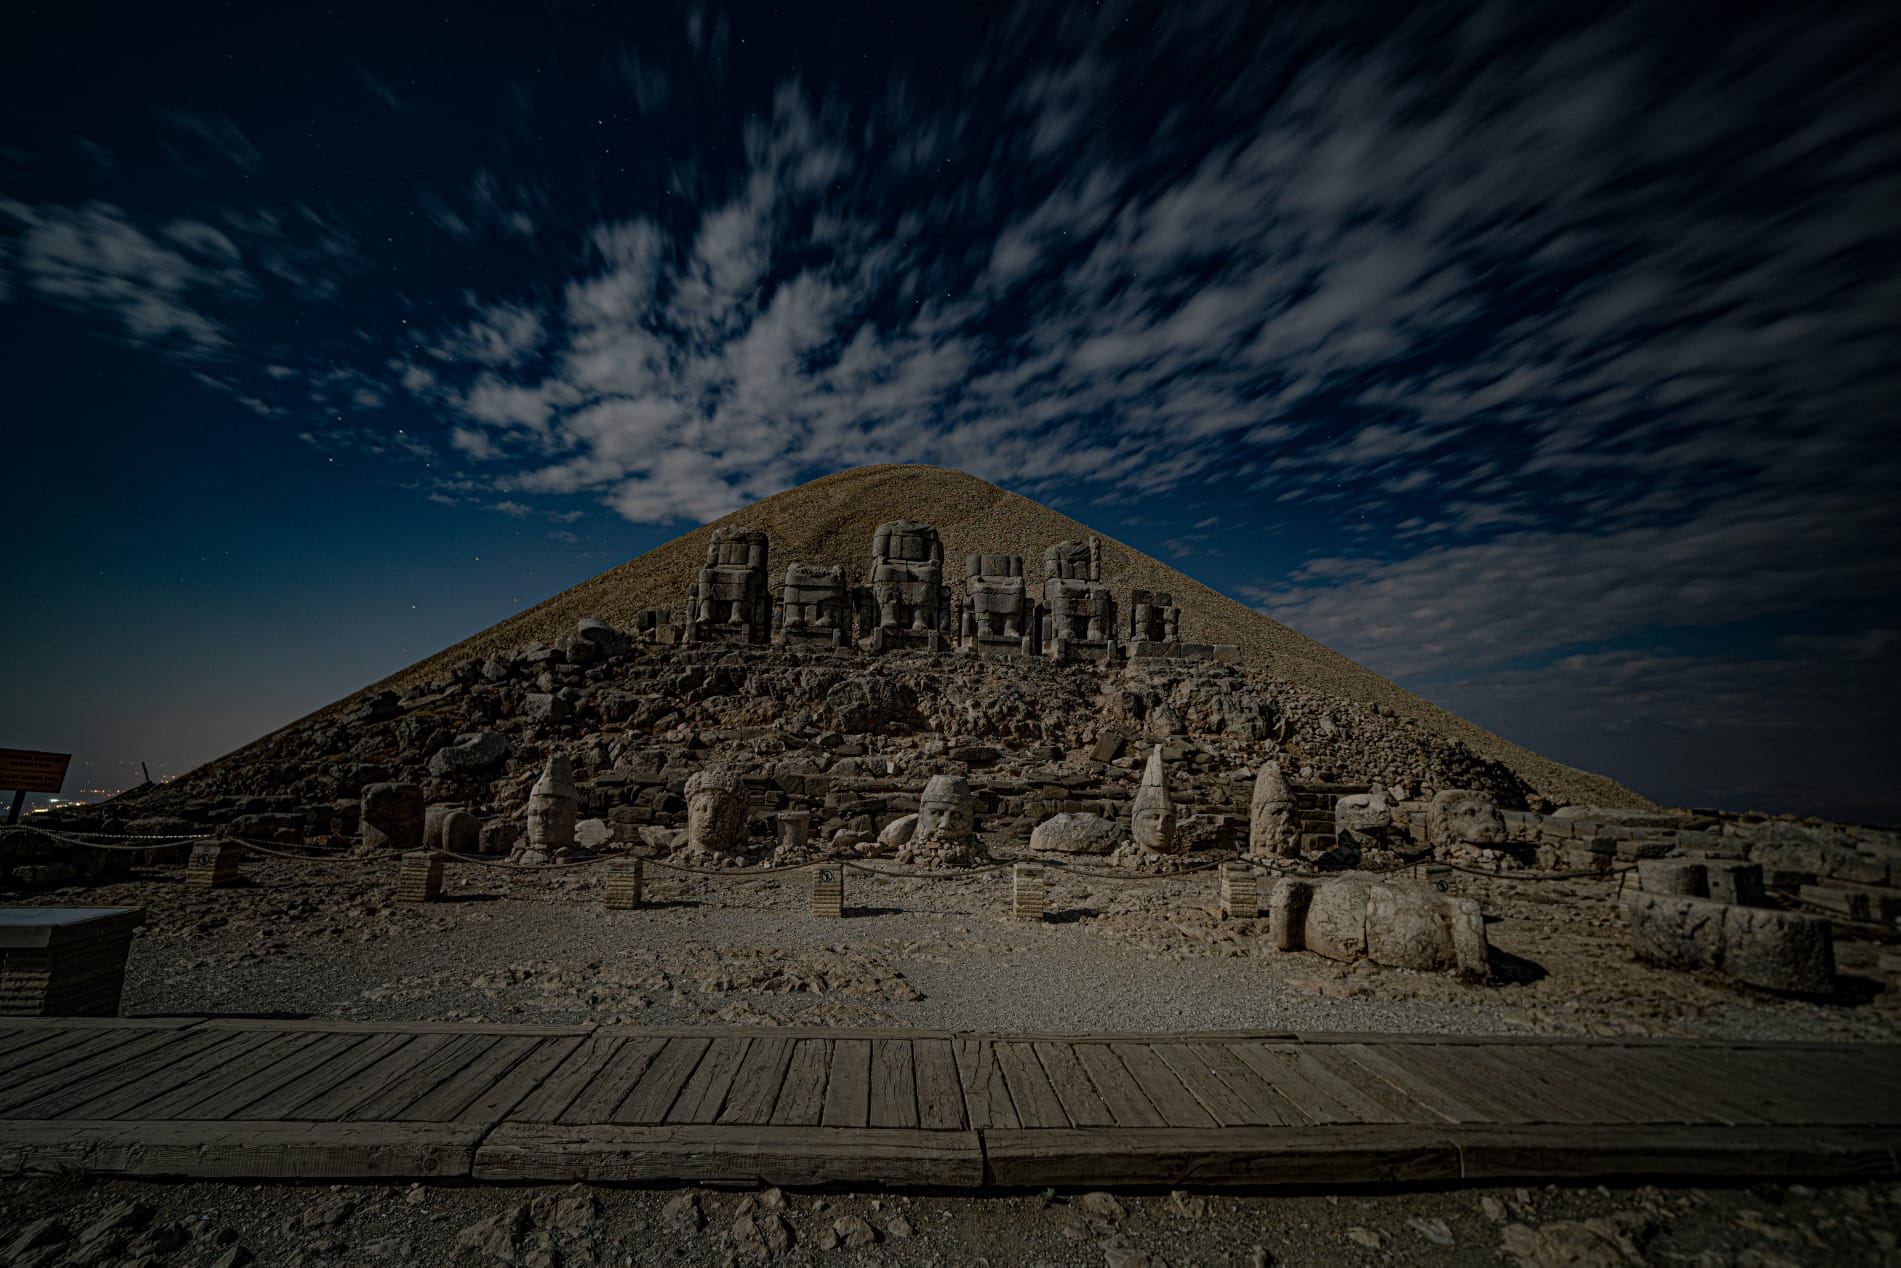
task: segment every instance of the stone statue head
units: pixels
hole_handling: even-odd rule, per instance
[[[1157,747],[1151,750],[1144,775],[1131,807],[1131,836],[1137,844],[1152,851],[1169,852],[1173,850],[1176,818],[1167,786],[1161,748]]]
[[[960,840],[969,838],[975,831],[974,800],[966,778],[954,775],[936,775],[928,781],[921,795],[915,837],[919,840]]]
[[[1506,826],[1497,806],[1490,797],[1477,791],[1449,789],[1436,792],[1428,812],[1428,838],[1433,845],[1471,844],[1488,845],[1502,843],[1507,839]]]
[[[688,811],[687,848],[717,853],[734,853],[744,834],[747,803],[743,783],[735,772],[721,767],[709,767],[696,773],[687,780],[685,790]]]

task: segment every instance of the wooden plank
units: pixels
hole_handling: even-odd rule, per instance
[[[1548,1102],[1539,1119],[1555,1123],[1632,1123],[1649,1121],[1648,1112],[1634,1103],[1626,1088],[1596,1063],[1585,1059],[1574,1064],[1559,1050],[1528,1044],[1515,1048],[1492,1046],[1488,1057],[1514,1063],[1520,1076],[1529,1084],[1542,1090]],[[1474,1063],[1474,1070],[1490,1070],[1485,1062]]]
[[[963,1099],[952,1042],[946,1039],[925,1038],[912,1041],[916,1094],[920,1127],[930,1130],[955,1130],[965,1127]]]
[[[1423,1074],[1409,1064],[1401,1062],[1397,1056],[1401,1049],[1387,1050],[1364,1043],[1337,1045],[1335,1050],[1365,1072],[1364,1077],[1383,1081],[1452,1122],[1491,1122],[1490,1113],[1462,1095],[1456,1086],[1449,1087],[1439,1080]]]
[[[1078,1127],[1114,1126],[1116,1118],[1076,1055],[1074,1044],[1041,1040],[1030,1045],[1061,1105],[1068,1122]]]
[[[0,1074],[0,1107],[30,1099],[32,1094],[24,1096],[16,1095],[19,1090],[46,1076],[62,1074],[72,1066],[143,1038],[149,1043],[154,1033],[169,1039],[173,1037],[169,1032],[146,1032],[119,1029],[107,1030],[53,1032],[54,1042],[34,1050],[15,1065]]]
[[[995,1057],[995,1046],[992,1040],[960,1038],[952,1041],[954,1059],[958,1068],[963,1099],[970,1127],[979,1129],[993,1127],[1016,1128],[1020,1123],[1010,1099]]]
[[[1049,1127],[1069,1127],[1070,1123],[1061,1102],[1030,1045],[1026,1043],[998,1042],[993,1049],[1017,1116],[1024,1128]]]
[[[332,1180],[446,1179],[466,1177],[485,1125],[431,1124],[192,1121],[170,1120],[105,1122],[60,1120],[10,1123],[0,1137],[0,1175],[60,1175],[80,1172],[94,1175],[241,1180],[300,1178]]]
[[[336,1116],[357,1121],[396,1121],[404,1109],[420,1100],[446,1081],[451,1080],[499,1041],[498,1036],[478,1035],[453,1036],[424,1060],[417,1063],[379,1089],[376,1094],[353,1104],[347,1113]]]
[[[542,1037],[532,1052],[509,1069],[506,1074],[456,1114],[455,1122],[498,1122],[507,1117],[577,1052],[588,1039],[583,1035]]]
[[[1195,1043],[1188,1046],[1209,1070],[1225,1083],[1251,1107],[1263,1116],[1266,1124],[1309,1126],[1315,1121],[1231,1052],[1228,1045],[1216,1043]]]
[[[796,1041],[777,1035],[765,1035],[752,1040],[731,1085],[717,1121],[724,1124],[764,1124],[768,1122],[792,1060]]]
[[[1087,1073],[1111,1115],[1114,1125],[1135,1128],[1162,1127],[1169,1125],[1144,1093],[1139,1083],[1117,1056],[1118,1046],[1101,1043],[1079,1043],[1071,1046],[1071,1051]]]
[[[1199,1058],[1192,1044],[1172,1043],[1151,1045],[1151,1051],[1178,1078],[1219,1127],[1269,1126],[1268,1117],[1217,1076]]]
[[[977,1188],[984,1183],[983,1149],[975,1132],[739,1125],[649,1126],[559,1126],[504,1124],[490,1133],[477,1151],[472,1175],[483,1182],[673,1182],[795,1186],[837,1184]]]
[[[1318,1125],[1369,1121],[1358,1109],[1331,1094],[1322,1080],[1303,1071],[1290,1052],[1279,1046],[1243,1042],[1223,1045],[1233,1057],[1244,1064],[1292,1105],[1308,1120]]]
[[[593,1076],[555,1120],[563,1123],[576,1124],[608,1121],[669,1041],[663,1038],[651,1037],[643,1039],[615,1040],[612,1052]]]
[[[869,1116],[871,1039],[845,1039],[833,1042],[823,1111],[819,1122],[826,1127],[868,1127]]]
[[[659,1041],[665,1045],[654,1058],[623,1102],[605,1121],[630,1124],[657,1123],[661,1121],[711,1046],[710,1039],[673,1038]]]
[[[297,1049],[229,1085],[219,1085],[203,1091],[197,1100],[179,1104],[162,1114],[148,1111],[147,1117],[206,1121],[235,1119],[252,1104],[308,1077],[312,1072],[336,1059],[365,1040],[364,1035],[310,1033],[298,1032],[295,1037],[307,1040]]]
[[[1441,1182],[1460,1178],[1460,1155],[1444,1129],[1411,1125],[1336,1125],[1327,1127],[1242,1127],[1215,1129],[1096,1129],[993,1131],[983,1134],[991,1184],[1013,1187],[1140,1185],[1229,1185]]]
[[[1524,1088],[1518,1079],[1496,1079],[1476,1073],[1471,1056],[1478,1048],[1471,1045],[1411,1045],[1386,1049],[1373,1048],[1381,1058],[1414,1079],[1441,1090],[1446,1097],[1454,1098],[1489,1122],[1549,1121],[1541,1094]]]
[[[69,1076],[63,1071],[58,1079],[43,1074],[40,1081],[49,1088],[34,1099],[13,1104],[5,1110],[6,1117],[14,1119],[54,1118],[92,1100],[132,1088],[137,1089],[130,1103],[137,1103],[170,1087],[166,1081],[177,1064],[186,1061],[205,1048],[218,1045],[224,1037],[202,1037],[202,1032],[190,1032],[190,1037],[180,1036],[178,1042],[164,1045],[164,1058],[160,1060],[153,1054],[129,1055],[123,1060],[117,1059],[123,1048],[97,1054]],[[116,1108],[94,1117],[102,1119],[120,1116]]]
[[[324,1092],[301,1103],[288,1117],[320,1121],[339,1121],[349,1118],[354,1107],[376,1096],[392,1082],[405,1076],[415,1067],[428,1061],[455,1037],[441,1032],[402,1036],[403,1042],[379,1054],[373,1062],[349,1073]]]
[[[1116,1056],[1138,1083],[1144,1095],[1170,1128],[1214,1128],[1215,1120],[1149,1044],[1118,1043],[1112,1046]]]
[[[1854,1098],[1839,1097],[1831,1086],[1826,1060],[1812,1055],[1793,1062],[1784,1055],[1717,1050],[1701,1054],[1650,1051],[1626,1056],[1642,1069],[1646,1082],[1702,1118],[1720,1115],[1727,1120],[1809,1124],[1856,1124],[1868,1121],[1865,1107]]]
[[[774,1025],[768,1028],[774,1036],[795,1039],[827,1039],[933,1038],[952,1039],[952,1032],[937,1029],[885,1027],[840,1027],[804,1025]],[[599,1026],[595,1033],[622,1038],[684,1038],[757,1037],[763,1027],[754,1025],[633,1025],[612,1024]]]
[[[82,1086],[109,1074],[136,1074],[148,1068],[161,1051],[191,1041],[191,1032],[167,1030],[100,1030],[9,1073],[5,1087],[0,1087],[0,1113],[11,1113],[13,1109],[69,1087]],[[204,1041],[191,1042],[193,1049]]]
[[[1660,1084],[1659,1056],[1668,1057],[1654,1048],[1638,1052],[1608,1045],[1590,1049],[1554,1048],[1543,1056],[1551,1067],[1575,1076],[1580,1096],[1591,1097],[1606,1119],[1619,1114],[1624,1122],[1679,1124],[1701,1121],[1727,1123],[1762,1121],[1722,1089],[1708,1088],[1688,1097],[1673,1079],[1668,1087]]]
[[[114,1090],[97,1085],[91,1097],[76,1089],[66,1101],[66,1107],[47,1115],[98,1121],[113,1119],[156,1119],[177,1117],[173,1110],[203,1099],[208,1091],[214,1091],[282,1058],[307,1039],[261,1032],[248,1035],[200,1031],[193,1033],[211,1037],[212,1042],[192,1053],[173,1051],[161,1068]],[[223,1118],[221,1112],[205,1118]]]
[[[1449,1118],[1422,1104],[1351,1060],[1340,1045],[1302,1045],[1285,1049],[1272,1049],[1291,1053],[1298,1068],[1337,1101],[1357,1109],[1363,1121],[1432,1124],[1450,1122]]]
[[[820,1122],[825,1102],[831,1058],[831,1042],[823,1039],[803,1038],[795,1040],[794,1052],[780,1091],[771,1110],[769,1122],[776,1126],[816,1126]]]
[[[457,1068],[432,1090],[389,1117],[397,1121],[447,1122],[457,1120],[462,1110],[496,1082],[505,1077],[512,1068],[544,1041],[543,1036],[496,1036],[487,1050]]]
[[[0,1064],[11,1066],[33,1059],[28,1054],[35,1047],[64,1043],[69,1032],[63,1029],[39,1028],[20,1028],[6,1031],[0,1038]]]
[[[626,1040],[597,1033],[584,1039],[582,1049],[554,1069],[509,1115],[510,1120],[525,1122],[555,1122],[609,1062]]]
[[[873,1127],[894,1128],[917,1128],[919,1121],[911,1041],[905,1039],[879,1039],[872,1041],[868,1124]]]
[[[388,1055],[410,1042],[409,1035],[385,1033],[373,1035],[356,1034],[354,1043],[327,1062],[313,1069],[301,1079],[283,1085],[230,1115],[232,1121],[274,1121],[293,1118],[302,1105],[315,1101],[354,1075],[369,1069]]]
[[[687,1124],[716,1122],[752,1040],[739,1037],[722,1037],[711,1040],[709,1049],[664,1116],[665,1122]]]

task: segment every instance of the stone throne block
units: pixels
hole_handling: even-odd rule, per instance
[[[787,568],[778,606],[777,640],[789,646],[847,647],[851,644],[853,621],[853,601],[843,568],[794,563]]]
[[[1063,541],[1046,549],[1044,560],[1044,608],[1042,641],[1047,652],[1059,659],[1074,658],[1110,661],[1119,658],[1116,606],[1110,589],[1101,583],[1100,544],[1093,538],[1085,541]]]
[[[934,527],[908,521],[894,521],[881,524],[875,534],[869,587],[877,621],[870,635],[871,650],[943,650],[950,633],[950,593],[943,579],[943,547]]]
[[[965,557],[965,590],[967,598],[960,620],[961,651],[989,654],[1025,655],[1034,653],[1034,611],[1025,586],[1023,561],[1020,556],[970,555]]]
[[[1180,655],[1180,609],[1173,605],[1171,593],[1136,589],[1131,592],[1128,636],[1131,656],[1138,657]]]
[[[707,553],[707,561],[689,591],[686,631],[687,641],[706,642],[768,643],[772,617],[767,568],[768,542],[765,532],[742,527],[716,530]]]

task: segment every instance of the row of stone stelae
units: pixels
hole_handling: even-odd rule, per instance
[[[1181,648],[1180,612],[1167,592],[1133,590],[1126,622],[1111,589],[1102,582],[1101,545],[1094,539],[1056,543],[1044,552],[1042,595],[1029,591],[1021,555],[966,555],[962,586],[954,591],[945,577],[943,544],[932,525],[894,520],[876,529],[868,576],[848,575],[843,567],[792,562],[776,586],[769,577],[767,533],[741,526],[715,530],[704,565],[689,588],[683,622],[675,626],[671,611],[642,612],[638,628],[647,635],[696,642],[776,643],[872,650],[958,650],[999,654],[1117,657],[1133,649],[1144,655],[1169,655]]]

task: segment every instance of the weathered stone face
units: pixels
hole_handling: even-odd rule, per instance
[[[1283,857],[1297,853],[1298,845],[1294,830],[1297,823],[1296,800],[1279,763],[1271,760],[1262,765],[1255,782],[1250,809],[1250,832],[1249,853],[1256,857]]]
[[[723,768],[707,768],[688,778],[685,788],[688,816],[686,847],[689,851],[719,854],[736,853],[745,831],[746,798],[743,784],[735,773]]]
[[[1448,789],[1436,792],[1428,812],[1428,841],[1435,846],[1461,844],[1492,845],[1507,841],[1507,828],[1496,803],[1481,793],[1465,790]]]
[[[363,788],[359,823],[363,844],[369,850],[415,850],[422,848],[426,809],[424,794],[419,786],[405,783],[375,783]]]
[[[1173,852],[1176,846],[1176,816],[1169,793],[1161,747],[1151,750],[1142,780],[1131,806],[1131,833],[1136,844],[1153,851],[1164,853]]]
[[[550,756],[541,776],[531,790],[527,807],[526,843],[530,848],[547,852],[573,847],[579,795],[573,781],[570,757],[565,753],[555,753]]]
[[[962,776],[936,775],[928,781],[921,795],[915,837],[919,841],[930,840],[960,841],[969,839],[975,832],[974,800],[967,781]]]

